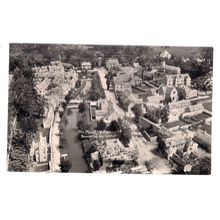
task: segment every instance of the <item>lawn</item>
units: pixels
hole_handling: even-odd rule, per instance
[[[170,128],[172,128],[178,126],[182,126],[187,125],[187,123],[183,121],[179,120],[180,121],[168,122],[170,123],[165,123],[164,126],[169,129]]]
[[[212,102],[208,102],[210,103],[203,103],[204,108],[207,109],[207,110],[212,112]]]
[[[199,128],[204,131],[205,131],[209,134],[211,135],[212,126],[210,125],[204,124],[199,127]]]
[[[199,122],[206,119],[210,117],[210,115],[204,112],[193,116],[186,116],[183,120],[188,123],[191,124],[192,123]]]

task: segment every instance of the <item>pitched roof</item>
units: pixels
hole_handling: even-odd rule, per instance
[[[171,54],[167,51],[166,50],[164,51],[160,54],[160,57],[165,58],[171,59],[169,58],[171,58]]]
[[[47,78],[46,77],[43,81],[36,85],[36,88],[40,91],[46,89],[49,85],[51,81],[51,79]]]
[[[146,101],[151,102],[158,102],[159,103],[162,99],[162,97],[158,95],[154,95],[152,96],[148,96]]]
[[[80,65],[91,65],[91,63],[89,62],[84,62]]]

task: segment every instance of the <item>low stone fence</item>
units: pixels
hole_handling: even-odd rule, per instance
[[[141,117],[139,121],[139,124],[141,128],[146,129],[150,127],[152,127],[153,131],[157,133],[160,129],[160,125],[153,122],[143,117]]]

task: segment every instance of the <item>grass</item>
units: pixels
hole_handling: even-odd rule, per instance
[[[205,131],[209,134],[211,135],[211,129],[212,131],[211,126],[211,125],[204,124],[199,127],[199,128],[204,131]]]
[[[165,123],[164,126],[169,129],[170,128],[177,126],[183,126],[187,124],[186,122],[179,120],[180,121],[168,122],[170,123]]]
[[[208,102],[210,103],[203,103],[204,108],[207,109],[207,110],[212,112],[212,102]]]

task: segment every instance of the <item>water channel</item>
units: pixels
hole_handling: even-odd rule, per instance
[[[88,165],[84,157],[84,154],[82,148],[81,142],[78,138],[77,118],[78,113],[78,109],[67,109],[64,111],[63,120],[63,128],[64,136],[66,140],[64,147],[66,149],[70,162],[71,160],[72,165],[71,170],[70,168],[69,172],[80,173],[86,173],[90,172],[89,169]]]

